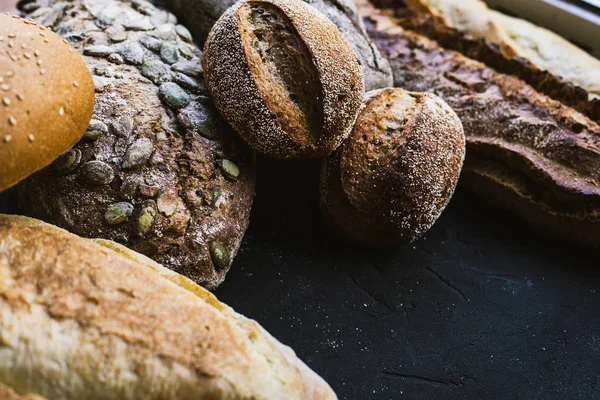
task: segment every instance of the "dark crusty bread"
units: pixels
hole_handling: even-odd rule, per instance
[[[356,53],[361,63],[365,80],[366,90],[372,90],[391,86],[393,82],[391,70],[389,65],[369,39],[360,17],[357,12],[352,0],[303,0],[320,11],[336,25]],[[204,43],[212,26],[227,9],[238,0],[167,0],[169,6],[191,30],[195,39],[201,43]]]
[[[457,184],[465,156],[465,139],[460,120],[448,105],[437,96],[427,93],[413,93],[398,89],[389,88],[368,93],[354,128],[348,140],[331,156],[324,162],[321,181],[321,206],[324,217],[328,225],[341,235],[366,245],[377,246],[396,245],[416,240],[431,228],[450,200]]]
[[[202,83],[201,52],[191,41],[189,31],[177,24],[174,16],[143,1],[125,2],[114,0],[80,0],[65,2],[54,0],[40,0],[25,8],[32,11],[26,15],[50,26],[81,52],[93,75],[96,92],[96,105],[92,121],[82,141],[51,166],[32,177],[19,188],[20,207],[28,214],[57,225],[85,237],[98,237],[116,241],[145,254],[207,287],[214,288],[222,282],[238,249],[249,220],[250,209],[254,193],[255,171],[253,154],[220,119]]]
[[[276,340],[257,323],[242,316],[190,280],[167,269],[147,258],[112,242],[83,239],[53,226],[25,217],[0,215],[0,395],[4,384],[18,393],[42,395],[50,400],[209,400],[287,399],[292,400],[334,400],[336,396],[327,384],[296,357],[293,351]]]
[[[400,27],[374,10],[363,9],[373,23],[388,33],[377,31],[373,25],[372,35],[384,55],[388,56],[395,74],[395,84],[409,90],[430,91],[439,95],[456,111],[463,124],[467,138],[467,155],[464,171],[464,183],[485,197],[516,212],[537,229],[587,245],[600,246],[600,126],[582,114],[540,93],[517,77],[500,73],[459,53],[442,48],[435,42]]]
[[[213,27],[205,44],[203,62],[206,86],[222,116],[253,149],[275,158],[296,159],[326,156],[336,149],[351,130],[364,94],[363,74],[356,55],[339,31],[324,15],[300,0],[242,0],[226,11]]]
[[[436,41],[445,48],[456,51],[472,59],[478,60],[499,72],[515,76],[532,86],[535,90],[577,110],[596,122],[600,122],[600,99],[593,99],[586,90],[567,81],[561,77],[538,67],[522,57],[508,57],[500,47],[447,26],[442,19],[433,17],[423,14],[415,14],[395,3],[391,4],[381,0],[376,3],[388,7],[394,7],[376,11],[366,0],[357,0],[360,6],[362,14],[378,20],[381,26],[387,26],[392,29],[392,25],[400,26],[428,37]],[[377,15],[372,14],[375,10]]]
[[[33,173],[47,166],[81,139],[89,123],[94,105],[94,91],[92,77],[80,56],[57,35],[47,28],[7,13],[0,15],[0,192],[12,186]]]

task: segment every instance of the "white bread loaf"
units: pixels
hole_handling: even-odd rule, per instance
[[[23,217],[0,215],[0,390],[19,395],[38,395],[51,400],[94,399],[337,399],[328,385],[297,358],[291,349],[281,344],[256,323],[240,315],[193,282],[113,242],[87,240],[36,220]]]

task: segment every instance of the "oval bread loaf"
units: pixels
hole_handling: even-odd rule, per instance
[[[431,228],[450,200],[456,187],[465,158],[465,138],[461,122],[451,108],[437,96],[427,93],[414,93],[390,88],[368,93],[351,136],[338,150],[324,162],[321,180],[321,206],[324,217],[329,226],[342,236],[369,246],[381,246],[402,244],[416,240]]]
[[[219,112],[250,146],[261,153],[277,158],[307,158],[325,156],[335,150],[351,130],[364,94],[363,74],[356,55],[334,24],[315,9],[299,0],[244,0],[231,7],[214,26],[205,44],[203,62],[206,84]]]
[[[220,302],[211,294],[187,279],[113,242],[83,239],[57,228],[29,218],[0,215],[0,385],[8,386],[18,393],[38,394],[49,399],[76,400],[120,399],[125,400],[271,399],[324,400],[337,399],[329,386],[296,357],[293,351],[277,341],[255,322],[247,319]]]
[[[46,27],[8,14],[0,14],[0,192],[14,185],[31,174],[47,166],[81,139],[89,123],[94,105],[94,91],[92,77],[80,56],[70,45]]]
[[[389,64],[385,58],[381,56],[377,47],[373,45],[367,34],[361,18],[356,9],[353,0],[303,0],[308,4],[314,7],[326,16],[336,25],[358,56],[363,70],[366,90],[371,90],[393,86],[393,76]],[[170,7],[192,31],[195,39],[201,43],[205,42],[210,30],[214,24],[227,9],[238,0],[166,0]]]
[[[140,252],[210,288],[218,286],[223,280],[238,249],[248,223],[255,182],[254,157],[252,151],[238,139],[218,115],[202,83],[201,51],[192,43],[190,34],[171,14],[144,1],[126,2],[114,0],[77,0],[68,2],[53,0],[40,0],[22,6],[29,16],[54,29],[79,51],[93,74],[96,93],[96,105],[92,120],[81,142],[51,166],[33,176],[19,187],[20,207],[27,214],[52,223],[84,237],[99,237],[116,241]]]

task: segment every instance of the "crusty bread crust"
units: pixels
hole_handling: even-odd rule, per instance
[[[22,396],[16,393],[10,388],[0,383],[0,400],[47,400],[41,396],[35,395],[24,395]]]
[[[396,88],[389,88],[368,93],[354,128],[348,140],[330,157],[324,162],[321,181],[321,205],[325,220],[332,229],[345,237],[370,246],[398,245],[416,240],[431,228],[451,199],[459,179],[465,155],[465,138],[460,120],[444,101],[431,93],[412,93]]]
[[[47,28],[7,13],[0,15],[0,96],[0,192],[14,185],[28,176],[48,165],[81,139],[89,123],[94,105],[94,90],[92,77],[84,62],[74,49],[59,36]]]
[[[394,71],[396,85],[410,90],[429,91],[436,93],[452,106],[462,120],[467,140],[467,154],[462,181],[484,197],[517,213],[538,229],[572,241],[593,246],[600,246],[600,126],[582,114],[547,96],[540,93],[517,77],[500,73],[459,53],[442,48],[438,43],[401,27],[382,15],[375,15],[379,26],[389,33],[371,30],[372,36],[384,55],[388,56]]]
[[[11,387],[18,393],[36,393],[51,399],[190,399],[336,399],[328,385],[296,358],[292,350],[280,344],[256,323],[241,316],[194,283],[123,247],[106,242],[99,244],[38,221],[23,217],[0,215],[0,383]]]
[[[364,91],[363,76],[358,58],[334,24],[314,8],[298,0],[240,1],[224,13],[212,30],[205,45],[203,62],[206,84],[221,114],[252,148],[273,157],[286,159],[318,157],[330,154],[348,136],[359,109]],[[268,73],[283,68],[267,68],[262,57],[258,57],[254,48],[260,40],[247,22],[250,7],[260,8],[262,4],[276,9],[282,20],[278,25],[289,32],[289,40],[297,41],[297,52],[304,53],[299,47],[306,47],[309,59],[304,64],[310,70],[316,70],[316,80],[307,72],[300,73],[306,78],[295,84],[308,86],[312,89],[304,94],[307,98],[297,103],[316,103],[320,106],[318,112],[311,111],[302,116],[297,115],[301,110],[294,105],[293,95],[278,78]],[[301,121],[315,121],[319,121],[316,127]],[[277,46],[290,43],[270,43]],[[296,67],[300,68],[303,64],[299,62]]]

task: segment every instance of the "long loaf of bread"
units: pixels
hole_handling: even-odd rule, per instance
[[[29,218],[0,215],[0,398],[40,399],[35,394],[51,400],[142,399],[299,399],[337,399],[328,385],[297,358],[292,350],[277,341],[255,322],[244,318],[193,282],[113,242],[83,239],[57,228]]]
[[[463,177],[465,183],[491,202],[502,205],[516,212],[538,229],[584,244],[596,246],[600,245],[600,126],[579,112],[539,92],[515,76],[500,73],[459,53],[442,48],[434,41],[398,26],[390,19],[379,14],[375,9],[364,6],[361,11],[378,25],[371,24],[371,34],[382,53],[389,58],[394,73],[395,85],[411,91],[431,91],[443,98],[457,113],[462,121],[467,139],[467,154]]]

